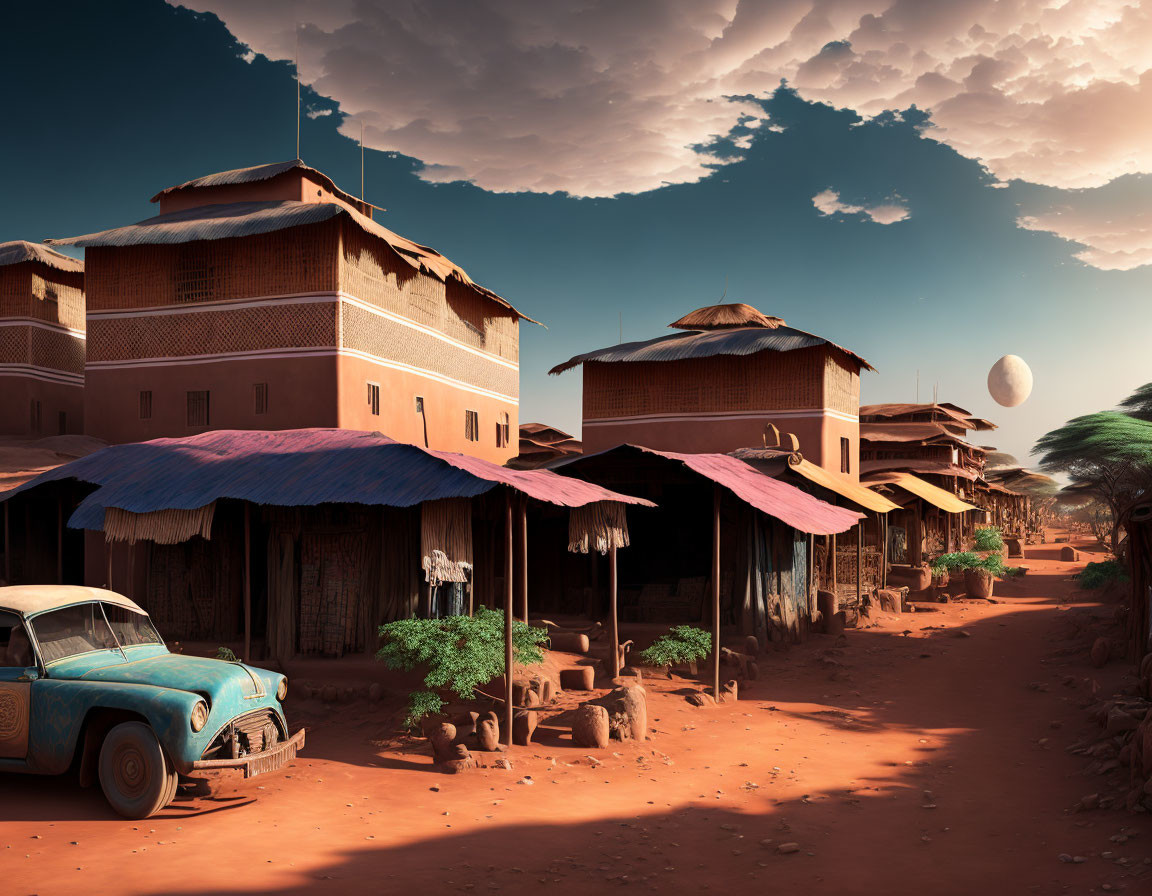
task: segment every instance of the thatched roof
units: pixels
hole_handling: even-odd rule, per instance
[[[782,319],[764,314],[757,309],[745,303],[711,305],[700,308],[686,315],[669,325],[670,328],[690,330],[708,330],[743,327],[761,327],[773,330],[786,324]]]
[[[82,273],[84,269],[84,262],[53,250],[42,244],[19,240],[0,243],[0,266],[14,265],[24,262],[37,262],[58,270],[71,273]]]

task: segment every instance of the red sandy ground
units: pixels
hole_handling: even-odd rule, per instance
[[[1127,668],[1120,662],[1094,670],[1057,617],[1095,604],[1069,582],[1078,565],[1031,558],[1027,577],[996,585],[1000,603],[949,603],[934,611],[885,618],[878,626],[849,632],[842,648],[826,635],[768,656],[738,703],[698,710],[673,693],[684,681],[647,681],[653,740],[602,751],[594,764],[558,730],[539,729],[540,745],[512,750],[513,772],[487,768],[452,777],[435,772],[423,743],[396,750],[378,746],[395,735],[382,710],[364,703],[326,708],[310,700],[289,712],[310,725],[307,750],[287,774],[254,781],[233,798],[180,799],[159,817],[135,823],[111,817],[98,790],[79,791],[72,779],[0,778],[0,893],[111,893],[436,893],[498,891],[587,894],[617,889],[671,892],[731,892],[732,887],[810,894],[1054,894],[1152,890],[1152,826],[1148,817],[1114,810],[1074,813],[1068,807],[1102,786],[1065,747],[1094,730],[1082,705],[1094,690],[1109,695]],[[1124,828],[1134,838],[1120,846],[1109,840]],[[1059,862],[1060,853],[1087,857],[1081,865]],[[799,853],[778,854],[776,845],[797,842]]]

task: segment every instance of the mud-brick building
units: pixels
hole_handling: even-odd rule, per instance
[[[551,370],[555,374],[583,365],[583,448],[592,454],[624,443],[683,453],[727,453],[741,448],[763,446],[766,429],[794,434],[803,458],[851,481],[858,481],[860,372],[873,369],[863,358],[821,337],[787,326],[781,318],[767,316],[745,303],[701,308],[669,325],[680,332],[641,342],[626,343],[577,356]]]
[[[85,349],[85,316],[84,263],[38,244],[22,241],[0,242],[0,434],[32,438],[82,432]]]
[[[373,207],[341,190],[325,175],[296,160],[209,175],[162,191],[154,198],[161,214],[140,223],[56,242],[85,247],[88,276],[88,348],[85,397],[87,432],[113,444],[192,435],[209,430],[276,430],[323,427],[385,432],[397,439],[437,449],[457,451],[502,463],[518,453],[519,325],[523,315],[439,253],[400,236],[373,220]]]

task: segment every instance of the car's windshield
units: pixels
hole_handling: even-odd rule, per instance
[[[45,663],[98,650],[115,649],[119,646],[128,647],[143,644],[157,644],[162,642],[147,616],[111,605],[93,603],[88,603],[63,608],[36,616],[31,623]]]
[[[149,644],[162,644],[162,640],[147,615],[120,606],[104,603],[103,608],[108,622],[120,646],[124,648]]]

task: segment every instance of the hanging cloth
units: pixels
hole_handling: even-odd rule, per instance
[[[605,555],[611,547],[619,548],[627,547],[630,543],[624,504],[614,501],[600,501],[569,509],[569,552],[588,554],[591,550]]]
[[[421,544],[422,564],[427,582],[432,586],[438,586],[446,582],[467,582],[472,568],[473,554],[471,504],[468,499],[450,498],[424,502],[422,506],[421,523]]]

